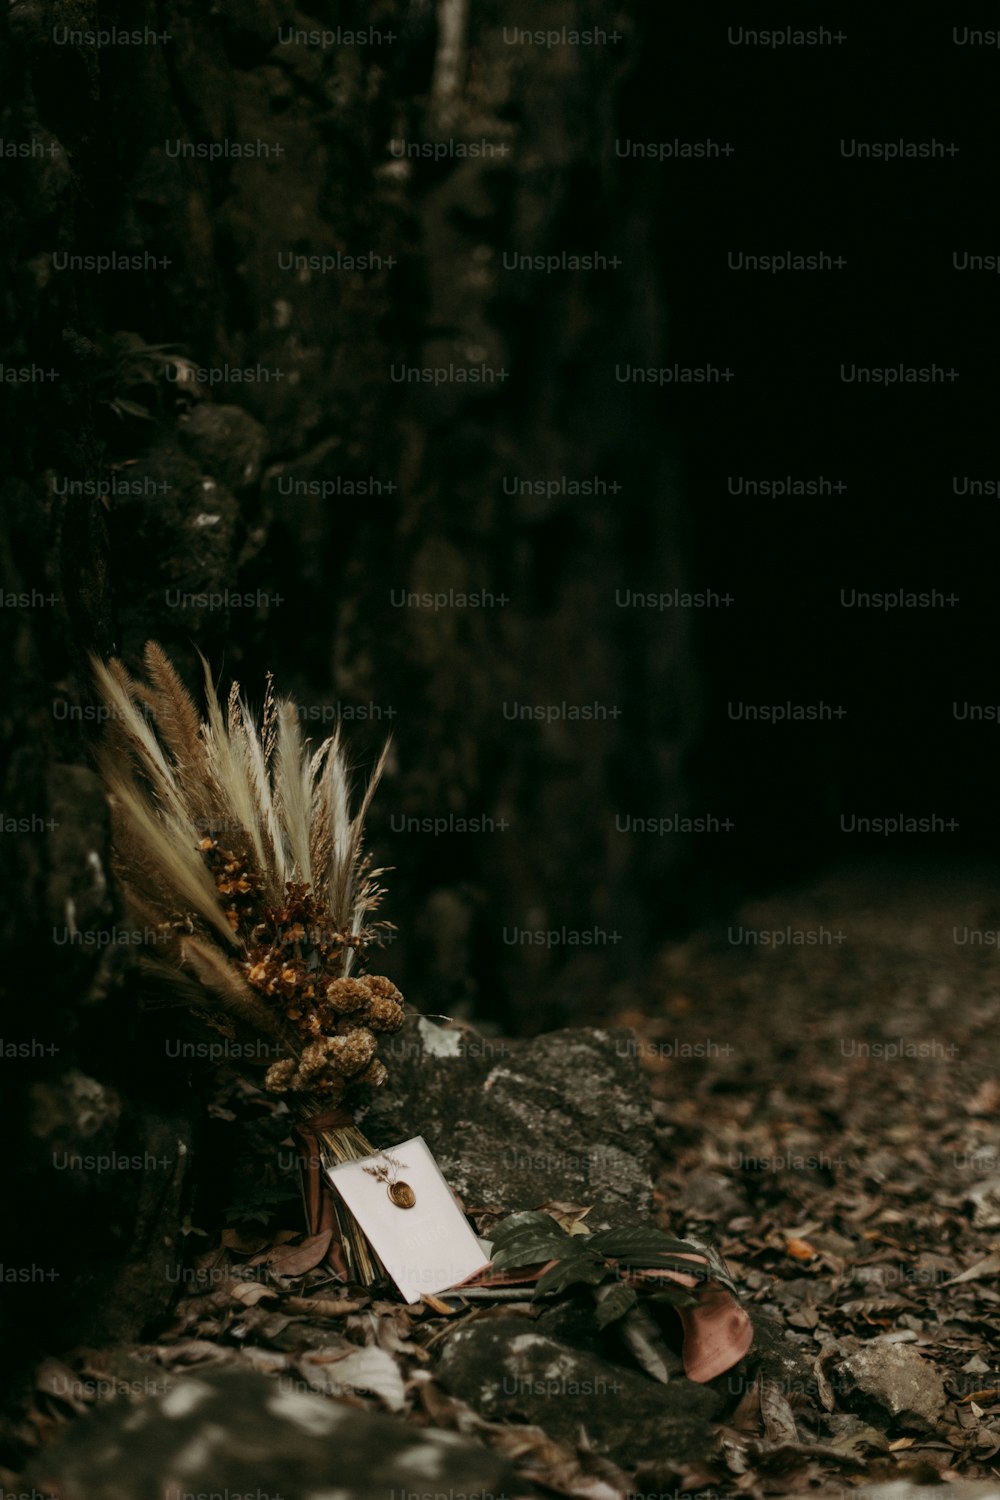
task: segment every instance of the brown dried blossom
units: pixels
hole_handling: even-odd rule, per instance
[[[381,996],[373,996],[364,1018],[366,1023],[372,1030],[382,1033],[395,1033],[400,1029],[405,1018],[405,1014],[401,1004],[394,999]]]
[[[265,1076],[265,1086],[269,1091],[278,1093],[285,1092],[291,1085],[291,1079],[297,1070],[298,1064],[296,1058],[282,1058],[274,1063],[269,1067]]]
[[[372,992],[370,979],[339,978],[328,981],[325,987],[325,999],[331,1010],[340,1015],[347,1015],[363,1009],[368,1005]]]
[[[298,1061],[288,1059],[272,1065],[266,1077],[266,1086],[273,1092],[302,1091],[340,1098],[348,1081],[361,1079],[370,1084],[379,1076],[379,1069],[372,1069],[377,1042],[372,1032],[357,1030],[345,1036],[326,1036],[304,1048]],[[380,1082],[387,1076],[383,1067]]]
[[[95,663],[95,673],[110,714],[102,761],[115,818],[115,868],[134,910],[165,936],[155,961],[164,977],[171,973],[185,1000],[227,1035],[237,1028],[277,1042],[285,1054],[266,1071],[266,1088],[339,1100],[347,1085],[383,1083],[386,1069],[375,1058],[378,1036],[402,1025],[401,995],[388,978],[354,973],[389,925],[371,919],[383,893],[362,845],[364,815],[385,761],[382,756],[359,808],[353,810],[340,736],[328,738],[314,753],[301,739],[295,705],[277,701],[269,686],[260,727],[234,685],[226,705],[220,703],[206,663],[204,720],[162,649],[150,642],[145,652],[146,682],[132,678],[120,662]]]
[[[388,1072],[384,1063],[377,1056],[370,1063],[363,1073],[358,1076],[356,1082],[361,1085],[366,1085],[370,1087],[379,1087],[387,1080]]]

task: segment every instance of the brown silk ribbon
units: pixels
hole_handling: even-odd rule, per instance
[[[353,1115],[338,1106],[299,1119],[293,1127],[293,1134],[301,1148],[303,1157],[302,1177],[305,1203],[310,1237],[330,1229],[332,1237],[325,1259],[345,1280],[349,1279],[347,1266],[343,1251],[339,1226],[331,1188],[324,1174],[321,1155],[320,1131],[354,1124]]]

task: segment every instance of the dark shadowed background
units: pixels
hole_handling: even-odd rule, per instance
[[[3,778],[4,1110],[18,1125],[5,1161],[6,1193],[32,1197],[3,1259],[58,1267],[33,1329],[135,1327],[159,1309],[138,1273],[145,1245],[183,1215],[192,1188],[183,1170],[133,1189],[52,1171],[53,1150],[154,1151],[192,1140],[199,1085],[178,1083],[142,1030],[109,866],[104,801],[90,762],[96,724],[87,653],[118,654],[135,667],[146,639],[159,639],[195,688],[198,650],[259,703],[268,670],[317,739],[341,722],[361,777],[391,730],[393,757],[369,825],[377,861],[394,867],[387,913],[400,927],[384,966],[415,1006],[530,1032],[611,1012],[618,980],[640,977],[660,943],[725,915],[736,898],[877,851],[961,858],[995,849],[997,715],[976,722],[961,706],[1000,703],[995,661],[995,277],[954,269],[952,252],[994,252],[982,211],[995,139],[994,54],[960,45],[927,15],[914,36],[869,17],[843,41],[785,51],[730,42],[726,18],[660,5],[473,0],[450,71],[443,32],[460,5],[381,0],[367,6],[274,3],[81,5],[37,1],[3,14],[3,85],[5,160],[3,575]],[[936,816],[956,826],[898,840],[844,833],[851,817]],[[839,256],[840,269],[774,275],[730,269],[730,254]],[[960,148],[932,160],[857,160],[840,143],[909,139]],[[866,386],[842,379],[842,365],[957,370],[931,384]],[[939,591],[932,608],[849,609],[840,591]],[[75,28],[120,25],[170,35],[139,47],[60,38]],[[600,27],[606,39],[575,47],[516,39],[535,27]],[[748,721],[744,706],[826,706],[821,722]],[[63,256],[154,256],[145,270],[63,269]],[[705,383],[639,382],[625,371],[728,370]],[[294,31],[365,27],[362,42],[315,46]],[[479,383],[401,378],[448,367],[485,372]],[[818,493],[754,494],[751,483],[822,482]],[[564,269],[562,257],[592,256],[596,269]]]

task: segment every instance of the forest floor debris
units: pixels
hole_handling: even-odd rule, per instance
[[[218,1366],[257,1371],[354,1407],[478,1439],[515,1465],[525,1494],[544,1492],[611,1500],[619,1495],[798,1495],[852,1491],[891,1481],[915,1485],[1000,1480],[1000,1252],[996,1250],[995,1187],[1000,1170],[1000,983],[994,950],[957,941],[956,932],[1000,929],[1000,901],[980,884],[845,876],[743,907],[732,923],[668,948],[643,991],[621,991],[613,1023],[634,1028],[636,1057],[653,1090],[657,1139],[657,1218],[664,1230],[715,1239],[758,1327],[755,1348],[744,1363],[712,1383],[711,1442],[630,1461],[628,1453],[589,1440],[587,1409],[554,1432],[507,1400],[484,1413],[438,1378],[457,1359],[456,1330],[490,1348],[489,1323],[501,1318],[586,1348],[571,1316],[509,1288],[502,1301],[432,1297],[414,1305],[343,1288],[325,1267],[323,1236],[303,1236],[287,1208],[266,1224],[234,1223],[189,1260],[188,1278],[169,1320],[143,1345],[127,1350],[75,1350],[39,1366],[30,1398],[6,1433],[29,1456],[93,1406],[157,1372],[166,1380]],[[785,943],[733,942],[732,932],[785,932]],[[793,941],[791,934],[829,932],[831,941]],[[577,1360],[595,1380],[592,1355]],[[0,1477],[12,1489],[18,1476],[8,1468]],[[571,1222],[584,1205],[563,1204]]]

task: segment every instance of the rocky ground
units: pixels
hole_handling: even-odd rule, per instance
[[[672,1232],[716,1238],[758,1329],[745,1362],[705,1387],[682,1378],[669,1308],[655,1329],[655,1351],[594,1326],[589,1291],[535,1302],[522,1287],[499,1298],[455,1296],[412,1305],[342,1290],[322,1266],[325,1243],[304,1237],[289,1173],[281,1171],[287,1124],[250,1085],[228,1079],[211,1106],[214,1149],[238,1160],[240,1170],[187,1223],[185,1266],[167,1260],[148,1274],[178,1282],[173,1310],[137,1344],[52,1350],[4,1431],[4,1488],[85,1500],[223,1491],[290,1497],[406,1493],[580,1496],[865,1493],[901,1500],[909,1486],[941,1481],[976,1498],[998,1493],[1000,1470],[1000,1293],[1000,1079],[996,962],[1000,885],[990,872],[853,871],[741,907],[728,922],[668,948],[644,987],[619,992],[599,1024],[515,1042],[413,1019],[393,1049],[393,1081],[365,1126],[378,1141],[422,1133],[484,1231],[506,1212],[548,1204],[567,1225],[658,1222]]]

